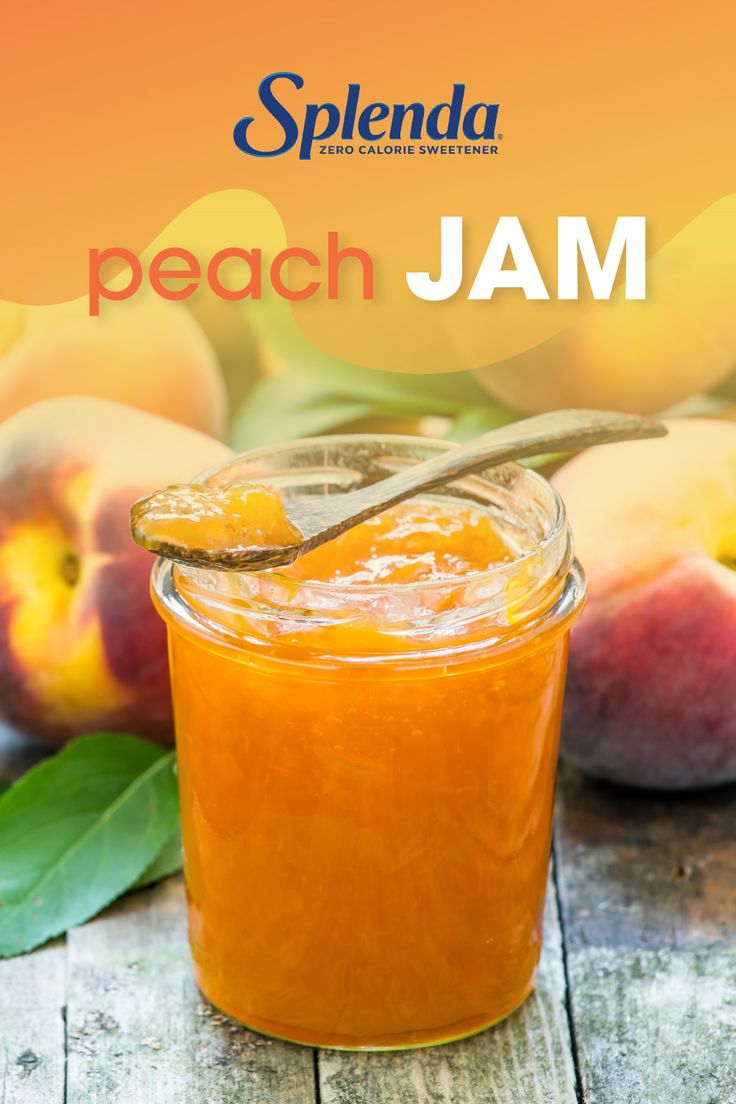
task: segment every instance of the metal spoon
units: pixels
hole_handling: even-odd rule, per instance
[[[512,460],[553,452],[566,452],[615,441],[663,436],[668,431],[659,421],[632,414],[592,410],[563,410],[539,415],[509,424],[370,485],[347,493],[300,499],[287,499],[284,504],[288,518],[302,534],[302,540],[294,544],[272,547],[241,546],[214,551],[163,543],[145,545],[151,550],[166,558],[188,565],[231,571],[251,571],[291,564],[300,556],[403,500]]]

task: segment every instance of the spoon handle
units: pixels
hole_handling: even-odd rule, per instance
[[[567,452],[614,441],[662,436],[668,431],[660,422],[640,415],[595,410],[573,409],[545,413],[503,426],[452,450],[445,452],[344,497],[345,514],[324,532],[324,539],[329,539],[333,528],[340,529],[356,523],[353,519],[364,520],[422,491],[428,491],[457,479],[509,461],[551,452]],[[304,532],[308,544],[311,533]]]

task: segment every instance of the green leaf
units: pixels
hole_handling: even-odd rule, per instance
[[[373,403],[389,399],[404,412],[424,414],[445,413],[448,401],[453,411],[472,401],[483,401],[487,393],[469,372],[430,374],[384,372],[345,361],[322,350],[305,337],[295,322],[290,306],[281,296],[264,294],[264,298],[253,305],[248,315],[249,322],[264,348],[268,349],[287,376],[295,373],[306,374],[328,394],[345,394],[345,386],[353,397]],[[426,404],[434,401],[442,405],[433,409]]]
[[[130,887],[160,852],[176,828],[178,812],[174,752],[131,735],[97,734],[72,740],[61,752],[28,771],[0,800],[0,958],[22,953],[90,918]]]
[[[445,435],[446,439],[461,442],[466,441],[507,424],[516,420],[518,415],[499,405],[487,402],[482,405],[467,408],[461,411],[453,420],[448,433]]]
[[[248,314],[249,324],[277,367],[276,374],[263,379],[253,387],[237,416],[229,438],[236,451],[333,431],[351,422],[365,418],[422,418],[433,415],[452,418],[472,408],[490,405],[488,393],[470,371],[437,374],[381,371],[345,361],[318,348],[299,329],[288,304],[280,296],[265,294]],[[439,329],[435,339],[443,341]]]
[[[537,469],[541,469],[546,468],[551,465],[556,465],[565,458],[574,454],[568,453],[558,453],[544,453],[537,456],[522,458],[518,461],[522,466]]]
[[[4,780],[0,780],[0,797],[9,789],[11,784]]]
[[[369,417],[392,418],[446,416],[457,419],[475,418],[488,428],[512,421],[517,417],[515,413],[489,401],[487,394],[469,372],[434,375],[403,374],[382,372],[328,359],[311,360],[308,365],[292,366],[259,382],[251,391],[234,422],[230,442],[237,451],[297,438],[331,432],[350,422]],[[464,440],[473,434],[467,433],[455,439]]]
[[[231,443],[238,451],[291,439],[322,434],[371,413],[372,407],[363,401],[349,398],[332,397],[317,383],[305,376],[289,374],[266,378],[256,385],[235,421],[231,434]]]
[[[663,419],[693,417],[714,417],[733,405],[733,399],[724,394],[716,393],[699,393],[689,396],[680,402],[664,410],[657,412],[657,417]]]
[[[431,414],[450,414],[461,411],[469,405],[488,402],[487,394],[472,374],[466,372],[434,374],[384,372],[336,360],[327,359],[322,353],[320,359],[289,366],[276,380],[282,379],[288,389],[295,379],[306,381],[312,388],[313,397],[326,395],[345,396],[397,413],[423,416]]]
[[[144,888],[178,872],[182,869],[182,844],[180,831],[177,829],[164,846],[162,850],[131,887],[132,890]]]

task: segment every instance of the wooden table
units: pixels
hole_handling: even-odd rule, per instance
[[[257,1036],[216,1013],[197,993],[190,971],[181,880],[177,878],[129,896],[96,919],[31,955],[0,962],[0,1104],[439,1104],[734,1104],[736,1100],[736,788],[680,798],[637,795],[589,782],[570,769],[561,770],[555,844],[547,906],[544,953],[535,992],[518,1013],[493,1030],[450,1046],[393,1054],[317,1052]],[[33,757],[30,748],[4,739],[0,776],[12,776]]]

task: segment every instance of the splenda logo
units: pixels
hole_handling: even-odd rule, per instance
[[[304,86],[304,80],[299,74],[282,71],[273,73],[260,82],[258,93],[261,104],[283,129],[283,141],[274,149],[259,149],[249,139],[248,132],[255,116],[242,117],[236,124],[233,133],[234,142],[241,151],[254,157],[275,157],[287,153],[298,144],[299,160],[310,160],[314,143],[338,136],[348,143],[357,136],[369,144],[388,136],[392,140],[417,140],[426,137],[434,141],[457,139],[461,133],[466,141],[475,142],[495,138],[499,104],[474,103],[465,108],[465,84],[454,83],[450,100],[428,108],[420,102],[404,104],[374,101],[360,107],[361,84],[349,83],[343,108],[332,102],[307,103],[301,125],[277,97],[273,85],[280,80],[290,81],[298,90]]]

